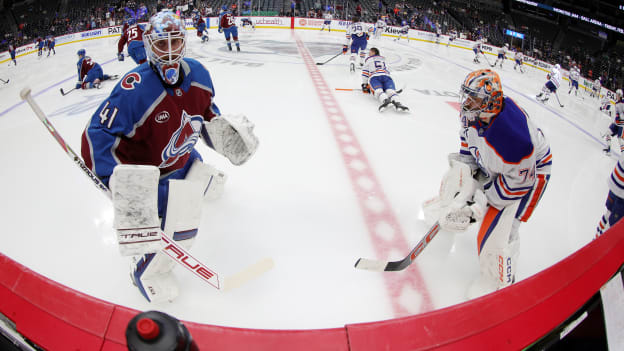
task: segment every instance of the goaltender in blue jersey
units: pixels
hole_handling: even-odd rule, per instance
[[[368,93],[372,92],[379,100],[380,104],[378,108],[380,112],[384,111],[391,103],[397,111],[405,112],[409,111],[408,107],[402,105],[399,101],[394,82],[387,67],[385,59],[380,53],[378,49],[374,47],[369,50],[369,56],[366,60],[362,70],[362,89],[364,93]]]

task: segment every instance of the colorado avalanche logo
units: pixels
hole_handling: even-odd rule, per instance
[[[182,112],[181,125],[173,134],[167,145],[162,152],[161,157],[163,161],[159,166],[159,168],[166,168],[176,163],[178,159],[191,151],[198,140],[200,136],[200,132],[204,121],[203,116],[199,115],[189,115],[183,110]]]
[[[482,172],[488,177],[490,177],[490,174],[488,173],[486,168],[484,167],[482,158],[480,152],[478,148],[473,146],[474,147],[470,147],[470,151],[473,156],[475,159],[477,164]]]

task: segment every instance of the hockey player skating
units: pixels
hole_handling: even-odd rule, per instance
[[[610,116],[612,116],[611,101],[609,97],[605,94],[602,98],[600,103],[599,110]]]
[[[592,90],[590,94],[590,97],[594,98],[592,97],[600,98],[601,84],[601,80],[600,78],[596,78],[592,85]]]
[[[16,65],[16,48],[13,42],[9,42],[8,50],[11,57],[11,61]],[[9,63],[10,65],[10,62]]]
[[[448,47],[450,46],[453,41],[457,38],[457,32],[455,30],[451,30],[448,35],[449,35],[447,46]]]
[[[375,24],[374,33],[375,40],[376,39],[380,39],[382,36],[383,32],[384,32],[387,25],[384,19],[380,17]]]
[[[459,153],[449,155],[450,168],[443,178],[437,203],[440,207],[438,214],[440,227],[448,231],[463,232],[475,221],[480,222],[477,238],[477,249],[480,267],[480,277],[470,285],[467,296],[473,298],[509,286],[515,281],[519,251],[519,225],[530,218],[546,188],[549,180],[552,161],[549,144],[540,129],[536,127],[523,110],[513,99],[504,96],[500,79],[496,72],[486,69],[472,72],[466,77],[461,87],[461,124]]]
[[[38,58],[41,58],[43,54],[43,51],[45,47],[45,41],[40,37],[39,36],[36,40],[36,44],[38,51]]]
[[[475,55],[473,62],[478,64],[479,63],[480,63],[479,59],[479,55],[485,55],[482,50],[482,42],[480,38],[479,40],[477,40],[473,46],[473,51]]]
[[[380,112],[384,111],[391,103],[397,111],[405,112],[409,111],[408,107],[402,105],[398,98],[394,82],[390,75],[385,59],[380,53],[378,49],[373,47],[369,51],[369,55],[366,59],[362,72],[362,89],[364,93],[368,93],[372,91],[375,97],[379,100],[380,104],[378,108]]]
[[[575,95],[578,96],[578,92],[580,75],[580,69],[574,63],[571,68],[569,73],[570,85],[570,89],[568,93],[569,95],[574,89],[575,91]]]
[[[100,88],[101,82],[110,79],[116,79],[118,76],[111,76],[104,74],[100,65],[92,60],[86,53],[85,49],[79,49],[77,52],[79,59],[77,63],[78,81],[75,85],[75,89],[81,89]]]
[[[47,39],[47,46],[48,52],[47,57],[49,57],[51,52],[53,52],[54,56],[56,54],[55,49],[55,39],[54,37],[50,35]]]
[[[200,38],[202,43],[206,43],[209,39],[205,21],[203,19],[199,13],[195,17],[194,21],[195,27],[197,31],[197,37]]]
[[[547,81],[543,87],[541,92],[536,96],[537,100],[545,103],[550,97],[551,93],[557,94],[557,90],[560,85],[561,79],[560,66],[559,64],[555,64],[552,69],[547,75]]]
[[[491,66],[494,67],[498,64],[498,63],[500,59],[500,68],[503,68],[503,64],[506,59],[506,53],[509,45],[507,44],[504,45],[504,46],[498,49],[498,54],[497,59],[493,65]]]
[[[515,71],[517,67],[521,73],[524,73],[523,66],[523,55],[521,51],[517,51],[514,56],[515,63],[514,65],[514,69]]]
[[[436,36],[435,43],[438,44],[439,44],[441,35],[441,29],[439,23],[436,23],[435,26],[435,32]]]
[[[333,18],[332,14],[329,11],[324,14],[324,21],[322,27],[320,31],[323,31],[327,26],[328,31],[331,32],[331,22]]]
[[[618,139],[620,147],[620,152],[624,155],[624,101],[623,92],[621,89],[617,89],[616,91],[615,108],[614,106],[615,115],[612,123],[610,124],[609,129],[606,134],[602,135],[605,138],[606,148],[602,150],[607,154],[610,154],[611,150],[611,143],[612,137],[616,137]]]
[[[238,40],[238,29],[235,23],[235,19],[231,12],[227,10],[227,6],[224,5],[221,12],[219,16],[219,22],[218,32],[224,34],[227,44],[228,50],[232,52],[232,45],[230,41],[230,37],[232,37],[236,47],[237,51],[240,51],[240,44]]]
[[[606,209],[599,222],[595,236],[597,238],[620,220],[624,214],[624,153],[623,151],[608,180],[608,186],[609,190],[605,205]]]
[[[122,28],[122,34],[118,42],[118,60],[123,62],[124,58],[123,50],[125,45],[127,45],[128,54],[136,64],[141,64],[147,61],[146,53],[143,41],[143,37],[144,27],[136,23],[136,19],[130,17],[124,24]]]
[[[346,44],[343,45],[343,54],[346,54],[349,47],[351,53],[349,66],[351,72],[355,72],[356,60],[356,56],[359,54],[360,59],[359,66],[363,67],[366,53],[367,42],[369,38],[368,29],[364,23],[360,22],[358,17],[353,17],[353,23],[348,27],[346,35]]]
[[[245,163],[255,152],[258,142],[253,132],[253,125],[243,116],[222,116],[214,101],[214,89],[209,72],[196,60],[185,58],[186,34],[183,21],[172,12],[166,10],[153,15],[146,28],[144,39],[149,64],[143,64],[128,72],[94,113],[82,137],[81,153],[87,167],[95,172],[100,179],[111,188],[115,211],[113,225],[117,232],[121,254],[135,257],[131,277],[143,296],[152,302],[172,300],[179,292],[171,271],[175,263],[162,252],[158,237],[151,240],[158,227],[181,246],[188,249],[195,238],[201,217],[202,201],[204,197],[218,197],[223,188],[225,175],[204,163],[194,147],[201,138],[211,148],[237,165]]]
[[[399,32],[397,38],[393,39],[396,41],[400,40],[403,36],[405,37],[408,43],[409,43],[409,35],[408,37],[410,27],[409,26],[405,20],[402,21],[402,26],[399,30]]]

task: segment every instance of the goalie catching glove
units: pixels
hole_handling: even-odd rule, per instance
[[[210,122],[204,122],[204,130],[207,135],[203,134],[204,140],[208,146],[227,158],[235,165],[241,165],[247,161],[255,152],[258,146],[258,138],[253,134],[254,124],[247,119],[244,115],[222,115],[214,117]]]
[[[476,189],[473,196],[472,201],[464,202],[454,202],[449,206],[442,210],[439,222],[441,228],[450,231],[461,232],[466,230],[470,224],[481,220],[485,214],[487,207],[487,197],[481,189]]]

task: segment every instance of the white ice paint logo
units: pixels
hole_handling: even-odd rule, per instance
[[[159,166],[159,168],[166,168],[176,163],[179,158],[190,152],[199,139],[202,126],[204,120],[202,115],[190,115],[183,110],[182,112],[181,125],[173,134],[167,145],[161,153],[161,157],[163,161]]]

